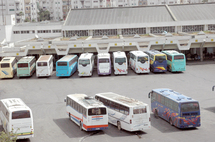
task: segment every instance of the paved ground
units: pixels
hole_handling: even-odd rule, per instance
[[[188,64],[186,72],[180,73],[153,73],[137,75],[133,71],[129,70],[129,74],[121,76],[103,76],[99,77],[95,71],[93,77],[78,77],[77,72],[71,77],[67,78],[59,78],[54,75],[48,78],[36,78],[35,73],[33,77],[23,78],[6,79],[0,80],[0,98],[19,97],[33,110],[34,119],[35,137],[24,141],[39,142],[61,142],[78,142],[82,141],[93,142],[99,142],[103,141],[110,142],[120,141],[131,142],[141,141],[154,142],[188,142],[192,141],[203,142],[214,142],[214,129],[215,125],[214,121],[215,113],[215,92],[212,92],[211,88],[215,83],[215,66],[213,63],[204,65]],[[131,133],[126,131],[118,131],[115,126],[109,125],[109,129],[105,131],[98,131],[98,133],[90,132],[80,131],[77,125],[70,121],[67,115],[66,116],[64,99],[67,94],[76,93],[85,93],[91,96],[100,92],[114,92],[140,100],[150,105],[150,101],[148,98],[148,92],[155,88],[170,88],[193,98],[199,100],[201,108],[201,120],[202,126],[198,128],[192,129],[181,130],[171,126],[165,121],[161,119],[155,119],[152,113],[151,118],[152,129],[142,132],[135,133]]]

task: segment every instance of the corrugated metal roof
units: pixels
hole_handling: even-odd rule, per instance
[[[186,21],[203,20],[214,20],[215,18],[215,3],[210,3],[208,4],[200,4],[184,5],[169,5],[170,8],[173,13],[179,22],[180,21]]]
[[[65,23],[65,26],[74,26],[89,25],[87,26],[94,25],[99,25],[120,24],[125,24],[140,23],[161,22],[169,22],[173,21],[173,19],[164,5],[160,6],[156,6],[138,7],[131,7],[115,8],[111,8],[91,9],[79,9],[71,10]]]

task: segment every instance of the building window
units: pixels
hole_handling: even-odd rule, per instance
[[[150,29],[150,33],[155,34],[159,34],[164,32],[164,31],[172,33],[176,32],[175,31],[175,27],[173,26],[169,26],[171,27],[151,27]]]
[[[122,29],[122,35],[133,35],[137,34],[142,35],[146,34],[146,28],[130,28],[126,29]]]
[[[191,32],[200,31],[204,31],[204,25],[191,25],[189,26],[182,26],[182,32]]]

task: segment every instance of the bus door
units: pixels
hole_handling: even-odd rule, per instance
[[[149,67],[148,56],[138,56],[137,58],[136,67],[138,72],[149,72]]]
[[[33,125],[30,111],[28,110],[23,110],[19,111],[16,111],[12,112],[11,125],[14,133],[15,132],[19,135],[17,136],[28,135],[32,135],[33,133]]]
[[[164,55],[156,55],[155,58],[155,60],[153,64],[154,68],[153,66],[153,71],[156,72],[165,72],[167,69],[167,63],[166,56]]]
[[[126,57],[117,57],[119,58],[115,58],[114,63],[114,73],[117,74],[126,74],[127,72],[127,66]]]
[[[129,122],[133,125],[133,129],[139,129],[139,127],[142,128],[142,126],[147,127],[147,129],[150,125],[149,122],[151,121],[149,120],[150,118],[149,114],[151,114],[146,112],[150,110],[149,109],[147,106],[142,106],[140,107],[134,107],[133,110],[133,117],[132,122]]]
[[[0,63],[0,78],[4,78],[10,76],[14,75],[13,74],[13,71],[11,69],[12,67],[10,66],[13,66],[9,63]]]
[[[79,61],[78,70],[80,75],[90,75],[92,73],[91,68],[90,60],[88,59],[80,59]]]

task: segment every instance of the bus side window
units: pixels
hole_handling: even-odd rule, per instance
[[[127,107],[125,107],[125,114],[128,115],[129,115],[129,108]]]
[[[156,93],[154,92],[151,93],[151,99],[153,103],[156,99]]]

